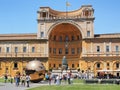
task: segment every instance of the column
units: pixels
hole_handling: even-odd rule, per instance
[[[93,46],[92,48],[93,44],[91,41],[91,53],[93,53]]]

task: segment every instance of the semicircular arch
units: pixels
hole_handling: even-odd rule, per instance
[[[84,37],[84,36],[81,26],[76,23],[77,22],[71,21],[58,21],[54,23],[49,29],[47,33],[47,38],[49,38],[49,36],[54,27],[55,27],[60,24],[65,23],[71,24],[75,26],[77,29],[78,27],[78,29],[80,32],[82,36],[83,39]]]

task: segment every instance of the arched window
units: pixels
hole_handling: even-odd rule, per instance
[[[85,16],[89,16],[89,11],[87,9],[85,12]]]
[[[100,68],[100,62],[99,64],[98,62],[96,67],[99,68]]]
[[[14,62],[14,69],[18,69],[18,63],[16,62]]]

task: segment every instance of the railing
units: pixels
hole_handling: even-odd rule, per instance
[[[0,57],[2,58],[3,57],[48,57],[48,54],[38,53],[29,53],[25,52],[27,53],[23,53],[17,52],[19,53],[0,53]]]
[[[100,56],[105,57],[107,56],[108,57],[116,56],[120,56],[120,52],[113,51],[111,52],[94,52],[88,53],[90,52],[82,54],[82,57],[100,57],[98,56],[102,57]]]

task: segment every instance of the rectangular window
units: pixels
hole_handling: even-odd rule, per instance
[[[15,47],[15,48],[14,52],[17,53],[18,51],[18,47]]]
[[[59,64],[59,68],[60,67],[63,65]]]
[[[80,48],[77,48],[77,54],[80,54]]]
[[[44,32],[41,32],[41,37],[44,37]]]
[[[51,64],[49,64],[49,67],[51,67]]]
[[[87,37],[90,37],[90,31],[87,31]]]
[[[62,48],[59,48],[59,54],[62,54]]]
[[[32,47],[32,53],[36,52],[35,51],[35,47]]]
[[[56,64],[53,64],[54,69],[56,66]]]
[[[0,46],[0,54],[2,52],[2,48]]]
[[[119,46],[115,46],[115,51],[118,52],[119,52]]]
[[[119,63],[116,63],[116,68],[119,68]]]
[[[52,51],[51,47],[50,49],[49,47],[49,53],[53,52]]]
[[[71,51],[72,54],[75,54],[75,48],[72,48]]]
[[[106,48],[106,52],[107,52],[111,51],[109,50],[109,46],[107,44]]]
[[[10,52],[10,48],[8,47],[6,47],[6,52],[9,53]]]
[[[67,47],[65,50],[65,54],[68,54],[69,52]]]
[[[27,52],[27,48],[25,47],[23,47],[23,52],[26,53]]]
[[[72,64],[72,68],[74,68],[74,64]]]
[[[53,54],[56,54],[56,48],[53,48]]]
[[[100,46],[97,46],[97,52],[100,52]]]

